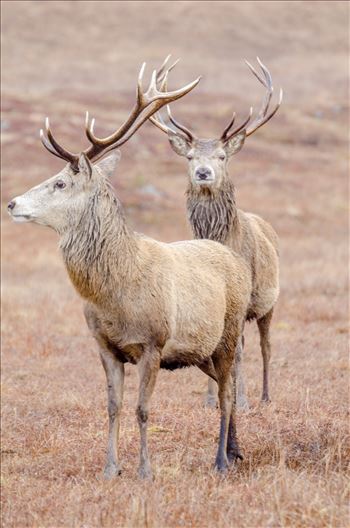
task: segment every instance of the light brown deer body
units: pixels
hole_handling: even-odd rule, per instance
[[[242,211],[236,207],[234,186],[227,173],[227,164],[232,155],[241,149],[247,136],[251,134],[270,119],[278,109],[282,99],[282,91],[279,103],[271,113],[267,113],[273,89],[269,72],[259,60],[264,76],[260,77],[248,63],[254,74],[267,89],[263,106],[257,118],[249,125],[252,109],[247,120],[235,130],[231,131],[235,115],[224,131],[220,139],[199,139],[187,128],[177,122],[168,110],[170,121],[177,129],[169,128],[159,116],[150,119],[158,128],[167,133],[171,146],[176,153],[187,158],[189,162],[189,182],[187,190],[187,213],[194,236],[198,239],[211,239],[226,245],[241,255],[249,266],[252,280],[252,294],[247,315],[248,320],[256,319],[260,334],[260,341],[263,360],[263,382],[262,401],[269,401],[269,362],[271,353],[270,338],[270,325],[274,306],[279,296],[279,272],[278,239],[272,227],[259,216]],[[245,394],[244,383],[241,368],[243,342],[239,346],[236,354],[237,400],[239,408],[246,408],[248,404]],[[209,380],[207,401],[211,405],[216,404],[216,387],[213,381]]]
[[[88,158],[90,150],[77,157],[58,147],[47,126],[47,148],[69,159],[69,163],[60,173],[11,201],[8,206],[10,215],[17,221],[33,221],[53,228],[60,235],[60,247],[69,276],[77,291],[86,302],[85,314],[88,325],[98,344],[107,379],[109,426],[109,435],[105,476],[110,478],[121,473],[118,449],[119,423],[123,396],[124,366],[126,362],[137,364],[140,376],[139,397],[136,411],[140,432],[141,442],[139,474],[148,478],[151,474],[147,443],[147,427],[149,403],[160,367],[171,369],[192,365],[197,366],[218,383],[221,414],[219,445],[215,465],[219,471],[225,471],[232,460],[241,458],[236,437],[235,406],[232,391],[231,369],[236,349],[243,327],[251,294],[251,285],[249,269],[243,259],[222,245],[211,241],[189,241],[166,244],[131,232],[127,226],[121,206],[108,180],[113,173],[119,157],[117,152],[93,166]],[[121,132],[114,134],[112,140],[106,142],[105,149],[109,150],[122,141],[127,131],[121,127]],[[94,146],[95,139],[90,126],[89,137]],[[102,149],[93,149],[94,155],[100,156]],[[164,99],[158,96],[159,107]],[[155,110],[150,108],[147,117]]]

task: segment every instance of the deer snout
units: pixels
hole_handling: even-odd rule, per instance
[[[7,207],[9,211],[12,211],[14,208],[16,204],[15,200],[13,200],[9,202]]]
[[[202,166],[202,167],[197,168],[195,172],[195,177],[200,180],[202,180],[204,181],[208,179],[212,176],[212,172],[210,168]]]

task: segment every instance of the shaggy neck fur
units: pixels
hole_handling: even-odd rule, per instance
[[[237,220],[237,211],[235,201],[234,184],[227,178],[219,189],[203,188],[191,185],[187,191],[187,208],[189,219],[195,238],[200,239],[209,239],[225,243],[231,230],[232,230]]]
[[[104,302],[109,299],[111,291],[118,292],[128,276],[132,271],[136,253],[136,242],[132,234],[127,227],[121,205],[115,196],[111,187],[107,181],[101,180],[96,190],[92,193],[82,216],[77,226],[66,233],[60,241],[60,246],[68,273],[75,287],[83,298],[98,304]]]

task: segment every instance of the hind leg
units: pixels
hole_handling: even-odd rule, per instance
[[[232,371],[232,375],[233,379],[236,379],[236,387],[235,391],[236,399],[237,409],[242,410],[249,410],[249,404],[247,399],[245,386],[244,381],[242,363],[244,343],[244,336],[242,335],[238,343],[236,348],[235,359],[233,367],[236,372]]]
[[[239,449],[236,431],[236,405],[234,400],[233,400],[230,418],[229,425],[228,433],[227,450],[227,454],[228,462],[231,463],[236,460],[239,459],[243,460],[243,456],[241,454]],[[233,394],[237,394],[235,377],[234,372],[232,377],[233,381],[232,385],[233,389]]]
[[[249,409],[249,404],[247,399],[243,373],[242,360],[244,344],[244,336],[242,335],[241,339],[240,339],[236,348],[235,359],[232,369],[232,377],[236,379],[236,397],[237,409],[245,411]],[[217,406],[218,396],[218,388],[217,383],[212,379],[208,379],[208,388],[205,402],[208,407],[214,408]]]
[[[217,407],[218,397],[218,387],[217,382],[210,378],[208,380],[208,387],[207,392],[205,398],[205,405],[211,408],[215,408]]]
[[[270,332],[270,326],[272,318],[273,312],[273,307],[266,315],[256,321],[259,329],[261,350],[263,358],[263,383],[262,402],[270,402],[269,393],[269,364],[271,355]]]
[[[222,341],[215,351],[212,357],[213,362],[216,372],[218,383],[218,391],[221,413],[219,442],[215,465],[216,469],[223,473],[227,470],[229,463],[227,455],[228,447],[228,441],[231,416],[234,417],[235,403],[234,391],[235,389],[235,382],[232,381],[231,373],[235,352],[239,337],[237,331],[236,335],[232,336],[233,330],[231,327],[229,332],[224,334]]]
[[[218,384],[219,388],[218,392],[221,412],[219,442],[215,463],[215,468],[220,472],[225,473],[228,467],[227,449],[230,418],[233,400],[231,372],[229,372],[219,374],[219,380]]]

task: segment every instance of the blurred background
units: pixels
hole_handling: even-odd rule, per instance
[[[302,453],[317,466],[321,453],[310,448],[312,441],[326,450],[324,442],[330,430],[336,440],[344,437],[346,426],[348,283],[348,63],[349,59],[348,2],[268,2],[141,2],[69,1],[2,1],[2,247],[3,414],[5,461],[5,518],[7,525],[48,524],[56,515],[67,524],[78,512],[78,505],[47,482],[47,467],[57,482],[67,483],[72,478],[90,478],[102,465],[104,445],[95,434],[83,436],[82,430],[105,431],[104,378],[82,316],[82,304],[69,282],[57,248],[57,234],[37,225],[13,225],[6,213],[6,202],[59,171],[64,165],[41,146],[38,132],[48,114],[57,139],[70,150],[85,149],[84,118],[86,109],[95,117],[97,134],[109,134],[124,121],[133,105],[137,75],[142,62],[147,61],[146,77],[169,55],[182,59],[170,76],[169,88],[178,88],[200,75],[204,76],[196,90],[172,106],[174,115],[201,137],[219,136],[235,110],[242,119],[252,105],[258,111],[264,90],[245,65],[243,58],[255,65],[258,55],[271,71],[276,91],[283,86],[284,102],[273,119],[247,140],[243,149],[231,162],[230,172],[236,187],[238,207],[261,215],[274,226],[281,239],[281,295],[273,322],[272,397],[279,410],[279,425],[271,425],[277,407],[270,407],[267,415],[258,410],[261,382],[261,362],[255,326],[247,328],[246,374],[252,409],[240,422],[244,445],[255,461],[264,459],[272,471],[276,459],[269,455],[273,439],[264,453],[257,451],[255,431],[264,431],[265,438],[277,428],[287,457]],[[185,210],[187,163],[172,151],[164,134],[147,122],[122,150],[122,160],[112,182],[133,228],[163,241],[191,238]],[[342,479],[340,470],[332,482],[339,494],[337,503],[322,495],[325,481],[303,475],[307,485],[297,497],[279,499],[289,513],[299,500],[306,517],[285,517],[293,524],[342,525]],[[200,402],[206,378],[193,370],[178,374],[163,373],[155,397],[155,420],[163,421],[171,384],[171,397],[180,401],[178,409],[169,414],[182,425],[178,440],[183,445],[184,416],[191,417],[193,400]],[[218,510],[226,521],[254,527],[256,519],[248,508],[238,520],[239,508],[232,512],[223,494],[221,508],[204,513],[193,504],[185,506],[197,523],[203,527],[209,518],[219,526]],[[56,475],[55,457],[75,441],[87,452],[94,445],[94,456],[84,461],[91,475],[83,474],[78,459],[59,460],[60,473]],[[265,499],[266,481],[254,494],[260,525],[280,521],[277,507]],[[306,447],[301,449],[289,418],[298,414],[306,400],[310,415],[299,423]],[[158,521],[178,525],[182,517],[177,511],[178,497],[169,510],[165,504]],[[79,510],[83,523],[90,518],[103,525],[92,505],[89,510]],[[70,440],[58,433],[67,414],[77,419],[68,425]],[[198,413],[204,424],[217,419],[201,406]],[[33,486],[55,510],[32,497]],[[205,484],[196,482],[203,495],[196,503],[211,495]],[[131,505],[125,502],[122,520],[134,515]],[[124,442],[138,442],[135,429]],[[115,520],[107,502],[107,519]],[[51,434],[41,437],[44,425]]]
[[[320,228],[318,214],[331,215],[330,207],[320,207],[323,196],[329,206],[337,200],[335,194],[345,182],[346,157],[336,151],[345,145],[347,133],[347,6],[345,2],[83,2],[76,1],[23,2],[4,2],[2,15],[3,185],[4,201],[59,169],[63,165],[44,150],[38,140],[38,132],[46,115],[50,116],[53,128],[62,142],[74,151],[86,146],[83,130],[85,110],[95,117],[100,134],[114,130],[126,117],[133,104],[137,74],[143,60],[148,64],[148,74],[161,64],[168,52],[181,61],[171,75],[170,87],[178,87],[200,75],[204,77],[195,91],[173,107],[176,116],[204,138],[221,134],[234,109],[240,117],[245,116],[251,105],[258,111],[263,94],[263,88],[245,66],[244,58],[255,64],[255,56],[259,56],[271,71],[276,89],[282,86],[285,94],[282,108],[270,123],[249,139],[240,155],[233,160],[231,169],[238,192],[238,202],[242,208],[270,215],[280,215],[300,229]],[[165,136],[147,123],[123,150],[123,157],[116,183],[125,206],[138,209],[129,215],[144,230],[155,236],[174,238],[189,236],[183,212],[186,164],[170,150]],[[177,222],[162,222],[162,215],[176,215]],[[159,234],[158,220],[165,232]],[[281,233],[281,221],[275,228]],[[332,221],[339,222],[339,214]]]

